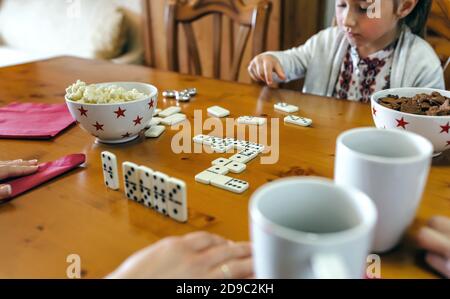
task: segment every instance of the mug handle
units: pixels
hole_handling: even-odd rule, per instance
[[[320,253],[312,256],[310,260],[313,274],[317,279],[349,279],[350,277],[349,273],[348,268],[343,260],[339,255],[333,254]]]

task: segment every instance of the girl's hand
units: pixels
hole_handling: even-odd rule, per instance
[[[260,81],[264,82],[269,85],[273,84],[273,73],[276,73],[278,77],[282,80],[286,80],[286,76],[284,71],[279,61],[275,56],[268,54],[263,53],[257,56],[251,61],[249,66],[248,71],[252,80],[256,81]]]
[[[446,277],[450,279],[450,219],[445,217],[433,217],[429,222],[427,227],[421,229],[417,237],[419,245],[428,251],[426,258],[428,264],[437,271]]]
[[[252,277],[253,273],[251,254],[251,246],[247,243],[234,243],[226,240],[219,236],[204,232],[198,232],[181,237],[171,237],[158,242],[136,253],[129,258],[114,272],[107,278],[120,279],[214,279],[243,279]]]
[[[21,159],[20,160],[8,161],[0,161],[0,181],[10,178],[18,177],[28,175],[35,173],[38,169],[37,165],[38,161],[37,160],[25,161]],[[4,184],[0,184],[0,201],[9,198],[12,193],[11,186]]]

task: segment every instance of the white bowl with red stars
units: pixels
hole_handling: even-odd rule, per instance
[[[157,105],[158,91],[155,86],[148,84],[136,82],[111,82],[109,83],[100,83],[99,86],[103,86],[114,85],[129,90],[135,89],[148,96],[144,98],[134,101],[120,103],[98,104],[89,104],[76,102],[66,99],[66,103],[71,114],[84,130],[96,137],[98,142],[109,144],[116,144],[129,142],[139,137],[140,133],[151,120]]]
[[[386,97],[390,95],[395,95],[401,97],[412,97],[418,94],[424,93],[430,95],[434,92],[438,92],[445,97],[450,97],[450,91],[425,88],[396,88],[381,91],[374,94],[371,101],[372,105],[372,114],[376,127],[382,129],[397,129],[404,130],[416,133],[428,139],[433,144],[434,148],[435,156],[439,155],[443,152],[450,149],[450,116],[431,116],[410,114],[390,109],[379,104],[378,100]]]

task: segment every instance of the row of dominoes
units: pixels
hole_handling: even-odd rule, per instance
[[[187,204],[187,187],[184,181],[171,177],[161,172],[156,171],[144,166],[140,166],[130,162],[124,162],[122,166],[125,194],[127,198],[141,204],[173,219],[180,222],[185,222],[188,220]],[[117,157],[112,153],[106,151],[101,153],[102,166],[104,177],[104,182],[107,187],[113,190],[119,190],[119,174],[117,164]]]
[[[213,186],[232,192],[240,194],[246,191],[249,187],[249,183],[245,181],[226,176],[229,172],[237,174],[244,172],[247,168],[247,164],[258,156],[265,149],[264,145],[259,144],[246,141],[242,141],[231,138],[224,138],[214,137],[207,135],[198,135],[193,138],[194,143],[210,146],[215,152],[223,153],[235,148],[240,151],[229,158],[220,158],[213,161],[211,167],[195,176],[195,180],[200,183]]]
[[[226,153],[234,149],[241,151],[247,150],[256,152],[256,156],[261,153],[265,150],[265,146],[260,144],[255,143],[246,141],[237,140],[233,138],[225,138],[215,137],[207,135],[198,135],[193,138],[194,143],[210,146],[213,151],[217,153]]]
[[[159,109],[155,110],[152,120],[147,124],[146,128],[149,129],[145,133],[146,138],[157,138],[163,134],[166,130],[165,126],[171,126],[179,123],[187,119],[186,115],[181,113],[181,108],[177,106],[173,106],[163,110]]]
[[[242,116],[237,119],[237,124],[252,125],[261,126],[267,124],[267,119],[262,117]],[[287,124],[291,124],[306,127],[312,126],[312,120],[310,119],[293,115],[289,115],[284,118],[284,122]],[[230,115],[230,111],[218,106],[215,106],[208,108],[208,114],[215,117],[222,118]],[[296,106],[285,103],[278,103],[274,105],[274,109],[287,113],[294,113],[300,109]]]
[[[312,120],[307,118],[302,117],[293,115],[289,115],[284,118],[284,122],[285,124],[289,124],[296,125],[304,127],[308,127],[312,125]],[[274,105],[275,110],[276,110],[287,113],[294,113],[299,111],[299,107],[297,106],[282,102],[281,102]]]
[[[261,126],[267,123],[267,119],[262,117],[244,116],[242,116],[237,119],[237,124],[252,125]],[[214,107],[209,107],[207,110],[208,114],[214,117],[221,118],[222,118],[226,117],[230,115],[230,111],[226,109],[219,106],[212,106]]]

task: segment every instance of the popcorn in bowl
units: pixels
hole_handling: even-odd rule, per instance
[[[115,85],[107,85],[103,86],[94,84],[88,85],[84,82],[78,79],[77,82],[73,84],[66,89],[66,99],[76,102],[80,103],[93,104],[102,104],[123,103],[136,101],[149,96],[135,89],[127,90],[122,87]]]
[[[68,88],[65,100],[68,108],[72,116],[79,124],[81,128],[97,138],[95,141],[108,144],[116,144],[128,142],[139,137],[140,133],[151,120],[157,106],[158,90],[155,86],[147,83],[137,82],[105,82],[87,86],[83,81],[76,81],[78,82]]]

